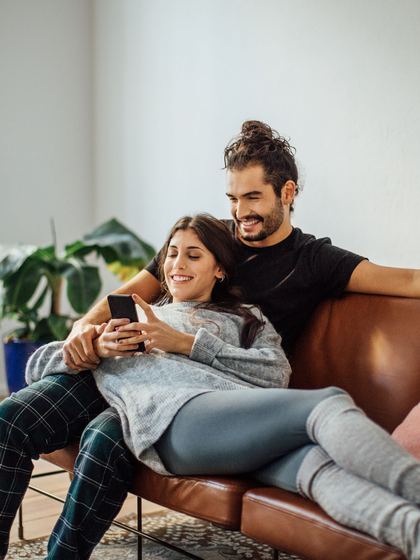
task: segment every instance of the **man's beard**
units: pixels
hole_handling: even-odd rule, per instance
[[[283,222],[284,218],[284,210],[280,198],[277,205],[273,208],[272,212],[263,218],[257,214],[253,214],[246,217],[244,221],[255,218],[259,219],[262,224],[261,230],[255,234],[243,232],[241,226],[241,222],[235,218],[234,220],[237,227],[243,240],[251,242],[264,240],[278,230]]]

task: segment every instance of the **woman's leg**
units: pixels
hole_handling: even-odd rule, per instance
[[[75,375],[64,375],[50,376],[12,395],[0,404],[0,559],[4,558],[7,551],[10,529],[29,482],[33,468],[32,459],[38,459],[41,453],[48,453],[64,447],[80,437],[86,425],[98,414],[108,406],[96,387],[93,377],[89,371]]]
[[[292,492],[299,493],[297,478],[299,470],[305,458],[312,449],[318,447],[313,444],[309,444],[290,452],[286,455],[279,458],[250,473],[252,477],[266,485],[278,487]]]
[[[309,436],[313,442],[317,444],[340,466],[349,472],[378,484],[396,494],[416,504],[420,504],[420,462],[403,448],[384,430],[366,417],[362,410],[357,407],[349,395],[343,394],[333,396],[318,404],[308,417],[307,426]]]
[[[340,523],[367,533],[381,541],[400,548],[410,560],[420,560],[420,511],[415,505],[372,482],[354,475],[340,467],[318,446],[313,446],[312,450],[307,454],[299,470],[297,480],[300,493],[316,502],[333,518]]]
[[[372,422],[356,407],[350,397],[342,391],[332,388],[330,392],[284,390],[291,394],[287,399],[280,394],[275,407],[275,396],[256,395],[256,400],[252,398],[256,390],[248,391],[251,401],[247,410],[247,398],[226,392],[221,400],[218,392],[199,396],[183,407],[156,447],[168,469],[180,475],[187,469],[189,459],[194,463],[195,448],[198,452],[195,467],[201,469],[200,473],[221,474],[228,472],[242,472],[241,467],[253,472],[262,481],[291,490],[298,490],[318,503],[337,521],[366,532],[383,541],[401,548],[411,560],[420,560],[420,510],[409,501],[417,502],[415,495],[420,479],[420,463],[393,441],[387,433]],[[255,455],[262,457],[265,463],[259,465]],[[265,430],[272,430],[268,436]]]
[[[91,421],[84,431],[80,444],[80,451],[75,466],[73,478],[62,513],[51,535],[48,545],[48,560],[84,560],[88,558],[122,507],[132,480],[135,459],[124,443],[121,422],[117,411],[113,408],[109,408]]]
[[[306,430],[307,419],[312,410],[321,402],[333,395],[345,393],[340,389],[332,388],[309,391],[287,389],[256,389],[205,393],[194,398],[183,406],[155,447],[167,469],[176,474],[234,474],[254,471],[288,453],[311,443]]]

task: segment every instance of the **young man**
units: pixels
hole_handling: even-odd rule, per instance
[[[294,150],[285,139],[267,125],[258,121],[248,121],[243,124],[241,134],[225,148],[225,166],[227,170],[227,193],[233,220],[226,221],[233,233],[237,247],[238,280],[249,302],[259,304],[282,337],[285,350],[289,351],[299,333],[314,310],[323,299],[339,296],[346,291],[408,297],[420,297],[420,271],[384,267],[373,264],[362,257],[333,246],[328,238],[316,239],[291,225],[294,200],[299,191],[298,173],[294,158]],[[95,367],[99,361],[93,349],[92,341],[97,335],[96,326],[110,319],[107,300],[103,299],[90,310],[86,316],[77,321],[64,347],[64,357],[66,364],[76,370]],[[115,292],[120,293],[136,293],[149,303],[160,294],[160,283],[157,277],[158,256],[134,278]]]

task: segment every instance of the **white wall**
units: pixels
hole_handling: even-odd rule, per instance
[[[247,118],[264,120],[287,136],[297,148],[297,157],[305,178],[305,189],[298,201],[294,223],[306,231],[331,236],[334,243],[369,256],[372,261],[393,266],[420,267],[420,239],[417,216],[420,203],[420,136],[417,129],[420,118],[420,40],[419,36],[420,6],[418,0],[319,0],[154,0],[127,0],[116,5],[112,0],[95,0],[95,21],[96,101],[101,104],[100,127],[96,129],[96,169],[113,178],[114,184],[104,178],[97,185],[97,217],[111,215],[116,207],[124,219],[150,242],[160,246],[171,224],[184,213],[207,210],[219,217],[229,214],[224,195],[223,148]],[[104,142],[103,131],[110,135]]]
[[[43,245],[51,244],[50,217],[54,217],[59,247],[72,242],[91,229],[93,216],[92,109],[91,41],[92,13],[90,2],[82,0],[0,0],[0,69],[1,83],[0,106],[0,243],[18,242]],[[6,391],[3,368],[3,348],[0,344],[0,395]],[[2,334],[9,325],[2,324]]]
[[[420,3],[416,0],[204,0],[91,0],[74,0],[0,0],[0,74],[3,80],[0,107],[0,146],[2,203],[0,207],[0,242],[49,243],[49,217],[54,214],[61,243],[67,243],[111,216],[117,217],[158,248],[173,222],[185,213],[206,210],[221,218],[229,215],[224,193],[223,148],[247,118],[261,119],[291,138],[306,184],[298,203],[294,223],[306,231],[331,236],[334,243],[370,257],[373,262],[394,266],[420,267],[420,239],[418,224],[420,161],[420,72]]]

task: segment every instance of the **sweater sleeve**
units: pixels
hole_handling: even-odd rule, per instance
[[[266,388],[287,387],[291,373],[291,369],[281,345],[281,338],[268,320],[248,350],[225,342],[204,328],[198,330],[190,355],[190,359],[206,364],[257,386]]]
[[[29,385],[43,378],[48,375],[59,374],[63,373],[68,374],[77,374],[78,371],[73,370],[66,365],[63,360],[63,346],[64,342],[60,341],[56,341],[45,345],[38,348],[28,361],[25,374],[26,381]]]

